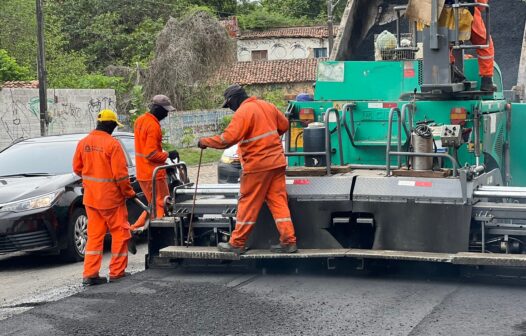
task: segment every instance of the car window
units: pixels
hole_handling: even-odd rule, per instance
[[[118,137],[129,157],[133,165],[134,167],[135,165],[135,153],[134,138],[132,137]]]
[[[77,141],[51,142],[33,142],[25,141],[16,144],[6,149],[0,153],[0,176],[28,173],[65,174],[72,172],[72,160],[77,145]]]

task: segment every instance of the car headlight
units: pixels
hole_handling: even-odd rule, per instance
[[[57,190],[57,191],[36,197],[4,204],[0,206],[0,212],[19,212],[37,209],[42,208],[50,207],[63,191],[64,190]]]

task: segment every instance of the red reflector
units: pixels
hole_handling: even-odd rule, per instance
[[[409,61],[405,61],[407,62],[404,62],[404,71],[403,69],[404,74],[404,78],[412,78],[416,75],[413,62]]]
[[[451,124],[458,125],[465,125],[467,117],[467,110],[464,108],[452,108],[450,114],[450,118]]]
[[[398,104],[396,103],[385,103],[384,101],[383,106],[383,108],[394,108],[398,107]]]
[[[306,185],[310,184],[310,181],[306,179],[298,179],[294,180],[293,184],[296,185]]]
[[[415,70],[413,69],[404,69],[404,78],[414,78],[415,76]]]
[[[416,187],[432,187],[432,182],[424,181],[416,181],[415,184]]]

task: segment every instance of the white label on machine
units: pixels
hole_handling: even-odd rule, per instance
[[[383,103],[379,102],[380,103],[368,103],[368,108],[383,108]]]
[[[414,187],[416,183],[416,181],[399,181],[398,184],[400,186],[409,186]]]
[[[490,114],[490,133],[493,134],[496,132],[497,124],[497,120],[496,115]]]
[[[286,184],[289,185],[290,185],[294,184],[294,180],[286,180]]]

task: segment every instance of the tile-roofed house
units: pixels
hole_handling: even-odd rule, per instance
[[[244,85],[273,84],[315,82],[317,66],[321,59],[311,59],[300,59],[280,60],[266,61],[238,62],[231,66],[221,69],[218,76],[220,80],[230,83],[236,83]]]
[[[278,89],[282,91],[283,95],[292,99],[296,94],[304,92],[313,93],[313,85],[316,79],[317,70],[317,66],[320,61],[326,59],[311,59],[295,59],[266,61],[238,62],[233,65],[220,69],[216,76],[216,80],[229,84],[235,83],[250,86],[250,92],[261,95],[269,89]]]
[[[3,88],[38,88],[39,86],[39,82],[35,80],[33,81],[12,81],[0,82],[0,89]]]
[[[313,26],[311,27],[300,27],[272,28],[264,30],[242,31],[237,34],[237,55],[238,61],[247,61],[270,60],[291,59],[322,58],[328,56],[328,28],[325,26]],[[332,35],[336,36],[336,28]]]
[[[270,38],[328,38],[329,35],[327,26],[308,26],[304,27],[295,27],[273,28],[268,29],[264,30],[244,31],[237,38],[242,40],[247,39]],[[334,29],[333,35],[336,36],[337,31],[338,30]]]

